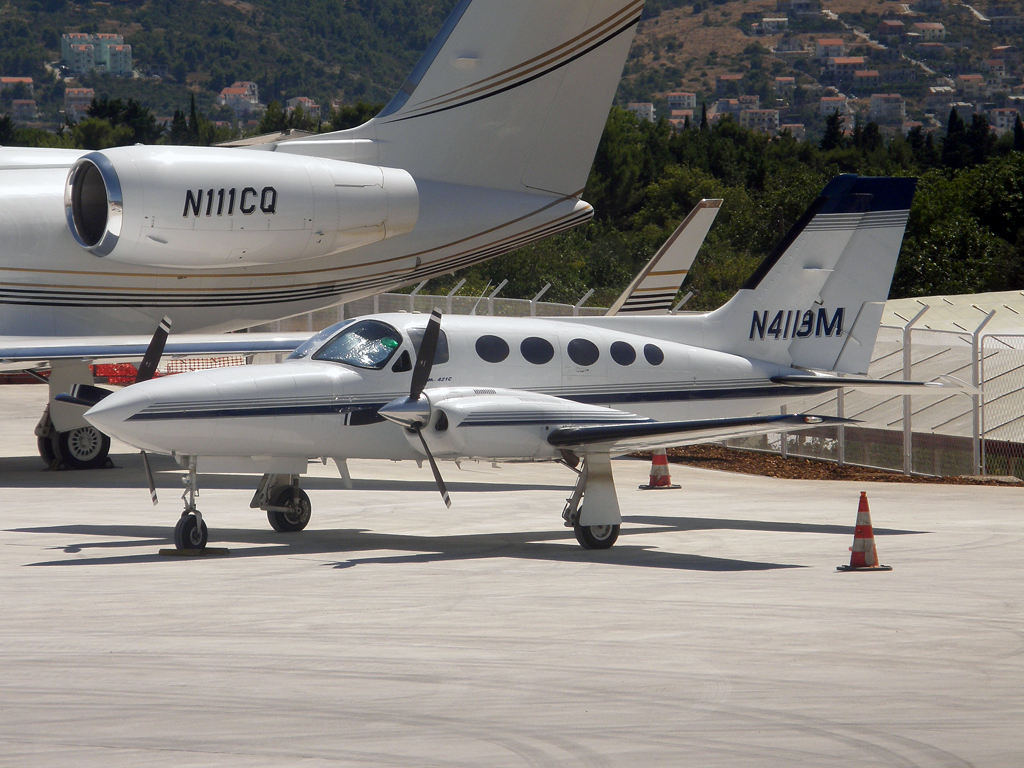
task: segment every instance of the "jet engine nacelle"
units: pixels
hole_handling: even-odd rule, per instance
[[[543,394],[503,389],[448,388],[427,390],[423,393],[430,405],[430,417],[421,431],[434,455],[443,458],[518,459],[548,459],[557,457],[560,452],[546,440],[552,431],[562,426],[600,422],[647,421],[640,417],[600,406],[582,404]],[[422,453],[422,447],[415,433],[405,430],[411,447]]]
[[[178,268],[202,268],[281,263],[330,255],[410,232],[418,219],[419,199],[415,180],[404,170],[310,157],[228,148],[131,146],[94,152],[81,157],[69,171],[65,192],[65,213],[72,234],[82,247],[97,256],[135,265]]]

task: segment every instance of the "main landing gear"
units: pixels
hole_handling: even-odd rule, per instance
[[[35,430],[39,454],[48,467],[64,467],[78,470],[99,468],[106,465],[110,448],[110,438],[91,425],[84,426],[61,432],[55,429],[47,408]]]
[[[289,475],[265,474],[262,479],[250,503],[250,508],[261,509],[267,512],[268,520],[275,531],[283,533],[291,533],[303,530],[307,525],[311,516],[311,503],[309,497],[299,486],[299,475]]]
[[[572,456],[579,464],[579,468],[567,458],[563,463],[577,474],[577,482],[562,514],[566,527],[572,527],[578,543],[586,550],[609,549],[614,545],[619,535],[621,519],[611,471],[609,455],[586,455],[580,464],[577,457]],[[582,503],[586,495],[586,509]]]

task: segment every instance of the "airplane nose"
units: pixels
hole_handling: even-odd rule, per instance
[[[140,445],[141,431],[136,423],[132,422],[131,418],[151,404],[152,400],[141,385],[135,385],[112,393],[84,413],[85,419],[102,432],[135,447],[155,449],[154,447]]]

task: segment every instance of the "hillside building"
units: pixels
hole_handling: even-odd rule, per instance
[[[775,109],[742,109],[739,114],[739,124],[744,128],[774,134],[778,132],[779,128],[779,110]]]
[[[1017,108],[1008,108],[998,108],[989,110],[987,114],[988,119],[993,131],[1000,136],[1008,132],[1013,131],[1017,120],[1021,113]]]
[[[956,86],[957,92],[961,97],[965,97],[973,99],[982,98],[986,96],[987,87],[985,78],[979,74],[963,74],[956,77]]]
[[[866,58],[858,56],[856,57],[834,57],[829,59],[827,65],[827,72],[834,78],[838,80],[847,80],[852,79],[856,72],[866,68]]]
[[[901,125],[906,119],[905,102],[901,94],[873,94],[870,99],[869,118],[877,123],[897,123]]]
[[[632,102],[627,105],[627,110],[637,116],[640,120],[653,123],[655,120],[656,111],[653,103],[646,102],[644,103]]]
[[[254,82],[248,81],[238,81],[222,89],[216,100],[216,104],[229,107],[238,119],[247,118],[261,111],[263,106],[259,101],[258,85]]]
[[[945,40],[947,32],[943,24],[936,22],[917,22],[912,24],[911,30],[920,35],[920,39],[924,42],[940,42]]]
[[[36,102],[32,100],[17,99],[12,101],[11,118],[17,123],[22,123],[34,121],[38,115]]]
[[[816,41],[815,48],[815,58],[822,62],[827,62],[830,58],[844,57],[846,53],[847,49],[845,42],[839,38],[821,38]]]
[[[721,97],[725,97],[730,95],[730,91],[738,93],[742,83],[743,75],[736,73],[725,73],[716,76],[716,96]]]
[[[856,88],[873,88],[881,85],[881,78],[879,70],[857,70],[854,74],[853,83]]]
[[[307,97],[295,97],[286,101],[286,111],[289,115],[294,112],[296,108],[301,106],[303,113],[314,120],[319,121],[321,118],[321,107],[311,99]]]
[[[0,92],[5,90],[12,89],[20,85],[25,87],[29,95],[34,96],[34,82],[32,77],[18,77],[14,76],[10,77],[0,77]]]
[[[678,110],[696,110],[696,94],[687,92],[674,92],[667,95],[668,108],[670,112]]]
[[[111,33],[88,34],[75,32],[62,34],[61,43],[61,62],[73,72],[86,73],[98,68],[119,76],[131,75],[133,70],[132,65],[132,47],[124,43],[123,36]]]

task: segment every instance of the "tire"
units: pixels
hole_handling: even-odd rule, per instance
[[[110,438],[91,425],[57,434],[56,451],[60,459],[69,469],[93,469],[102,467],[106,462],[110,447]]]
[[[620,525],[584,526],[576,524],[573,529],[578,542],[584,549],[593,550],[609,549],[614,545],[618,537]]]
[[[37,446],[39,454],[42,459],[48,467],[52,467],[58,455],[54,450],[53,441],[50,435],[37,438]]]
[[[307,494],[300,487],[288,486],[283,488],[274,495],[271,501],[271,506],[280,507],[287,507],[291,511],[285,512],[273,510],[268,510],[267,514],[269,522],[275,531],[283,533],[299,532],[307,526],[311,516],[311,503]]]
[[[204,550],[208,540],[208,528],[204,520],[197,532],[196,516],[189,513],[181,517],[175,527],[174,539],[175,547],[180,550]]]

